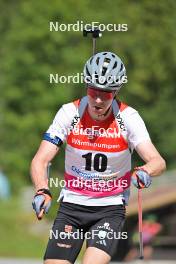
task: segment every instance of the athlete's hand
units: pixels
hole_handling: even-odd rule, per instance
[[[51,205],[52,197],[52,196],[49,190],[47,189],[39,189],[36,193],[33,200],[32,205],[34,210],[35,210],[38,220],[41,220],[43,216],[43,214],[47,214]]]
[[[152,181],[152,179],[150,175],[145,171],[141,169],[137,169],[139,170],[135,170],[132,175],[132,182],[136,188],[137,187],[139,189],[147,188],[151,185]]]

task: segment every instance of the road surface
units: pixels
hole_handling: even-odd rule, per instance
[[[38,260],[16,259],[11,258],[11,259],[4,258],[0,258],[0,264],[43,264],[42,261]],[[174,261],[168,260],[169,261],[165,260],[161,260],[155,261],[157,260],[146,261],[148,262],[137,260],[139,261],[131,262],[127,262],[130,264],[140,264],[144,263],[149,264],[174,264],[176,263],[176,259],[175,261],[173,260]],[[123,264],[124,262],[123,263],[117,262],[111,262],[111,264]],[[79,264],[78,262],[75,264]]]

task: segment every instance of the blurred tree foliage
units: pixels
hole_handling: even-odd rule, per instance
[[[115,52],[122,58],[126,65],[128,76],[128,82],[121,91],[120,98],[138,110],[141,114],[150,132],[153,141],[166,160],[169,168],[175,167],[174,160],[176,145],[175,141],[176,129],[175,115],[176,107],[175,99],[176,95],[175,85],[176,81],[176,53],[175,14],[176,4],[175,0],[163,1],[123,1],[99,1],[79,1],[68,0],[64,2],[60,0],[46,1],[19,1],[0,0],[0,32],[1,36],[0,53],[1,60],[0,67],[0,85],[1,89],[0,104],[0,120],[1,124],[0,135],[1,154],[0,164],[9,177],[15,190],[21,185],[29,181],[29,168],[30,162],[42,138],[42,134],[48,127],[60,106],[81,96],[85,93],[84,84],[49,84],[49,73],[64,75],[74,75],[78,72],[81,73],[85,62],[92,53],[92,44],[90,39],[83,39],[82,32],[64,31],[66,32],[49,32],[49,22],[70,23],[75,23],[79,20],[88,23],[95,21],[102,23],[128,24],[128,32],[104,32],[103,38],[98,41],[98,51],[109,50]],[[52,169],[55,175],[58,171],[62,172],[64,167],[64,150],[57,158]]]

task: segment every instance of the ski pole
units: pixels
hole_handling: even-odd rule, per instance
[[[142,189],[138,189],[138,219],[139,235],[139,240],[140,250],[140,254],[139,259],[143,259],[144,258],[143,251],[143,240],[142,225]]]

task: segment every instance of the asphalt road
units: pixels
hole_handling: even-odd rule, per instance
[[[42,261],[38,260],[34,260],[18,259],[14,259],[0,258],[0,264],[43,264]],[[144,263],[149,264],[175,264],[176,262],[176,261],[172,260],[174,261],[167,260],[169,261],[165,260],[152,261],[146,261],[148,262],[138,260],[138,261],[133,262],[129,262],[129,264],[140,264]],[[123,263],[117,262],[113,262],[110,264],[121,264]],[[78,264],[80,263],[75,263]]]

